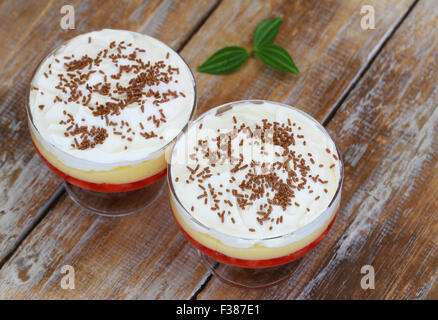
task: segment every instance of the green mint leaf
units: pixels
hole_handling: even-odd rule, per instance
[[[255,29],[254,33],[253,44],[254,48],[258,48],[258,47],[266,44],[270,44],[275,38],[278,32],[283,20],[282,18],[275,18],[266,20],[265,20],[258,24]]]
[[[266,64],[274,68],[282,71],[289,72],[295,74],[299,74],[299,71],[297,67],[288,52],[283,48],[277,45],[273,44],[267,44],[257,48],[256,51],[257,56]]]
[[[242,65],[247,60],[249,56],[249,52],[245,48],[237,46],[229,46],[231,47],[226,47],[219,50],[207,59],[202,65],[197,68],[198,72],[206,73],[211,74],[222,74],[234,71]]]

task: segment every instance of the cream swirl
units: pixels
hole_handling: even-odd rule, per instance
[[[80,35],[70,40],[50,54],[40,65],[35,74],[31,83],[29,102],[32,119],[44,146],[68,166],[84,170],[107,170],[123,165],[134,164],[152,156],[176,136],[188,121],[193,109],[195,97],[195,83],[191,72],[181,57],[165,44],[149,36],[129,31],[105,29]]]
[[[327,209],[332,201],[340,183],[341,175],[341,165],[335,144],[325,130],[313,119],[298,110],[277,103],[248,101],[237,103],[209,112],[193,124],[178,140],[173,151],[170,165],[175,193],[183,207],[196,219],[209,228],[220,233],[227,235],[257,240],[288,234],[311,223]],[[329,213],[327,219],[334,215]]]

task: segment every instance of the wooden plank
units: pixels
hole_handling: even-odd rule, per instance
[[[210,282],[199,298],[206,299],[419,299],[436,297],[437,260],[438,208],[438,117],[438,30],[435,25],[438,18],[438,8],[434,0],[419,2],[388,43],[329,124],[328,129],[339,145],[345,161],[345,182],[340,214],[326,239],[313,251],[298,262],[290,281],[270,289],[254,291],[245,291],[225,286],[216,279]],[[375,272],[375,290],[365,290],[361,289],[361,269],[362,265],[373,265]]]
[[[107,27],[135,30],[152,35],[168,43],[177,49],[182,45],[203,20],[205,15],[216,5],[217,0],[203,1],[190,0],[183,2],[174,0],[162,1],[32,1],[9,0],[0,2],[0,33],[2,37],[2,45],[0,49],[0,223],[0,266],[3,259],[20,239],[43,212],[40,210],[59,186],[61,181],[55,178],[37,156],[32,147],[27,128],[24,105],[26,88],[36,65],[50,50],[66,40],[80,33]],[[75,9],[75,30],[64,30],[60,28],[60,8],[65,4],[73,5]]]
[[[204,267],[199,265],[200,261],[195,250],[185,241],[170,218],[168,200],[165,194],[155,203],[141,214],[121,219],[109,220],[86,214],[73,205],[70,199],[64,197],[27,239],[0,271],[0,298],[33,298],[37,297],[64,298],[189,298],[205,280],[208,274]],[[182,54],[194,69],[215,50],[225,45],[249,45],[254,27],[260,20],[274,16],[282,15],[286,18],[276,42],[288,48],[292,53],[303,73],[300,77],[282,74],[264,66],[259,61],[251,60],[239,72],[221,77],[200,74],[196,74],[199,92],[199,112],[223,102],[246,98],[262,98],[292,103],[308,111],[320,119],[333,107],[349,85],[368,63],[376,50],[396,25],[413,1],[393,1],[390,6],[376,1],[375,5],[383,14],[376,17],[380,27],[372,32],[362,31],[359,26],[361,1],[263,1],[230,1],[222,2],[203,26],[184,47]],[[63,264],[71,264],[83,278],[77,284],[77,289],[67,292],[59,287],[60,276],[59,271]],[[70,219],[66,228],[66,216]],[[39,253],[38,259],[31,259]]]
[[[259,59],[251,59],[237,72],[221,76],[215,76],[204,74],[197,74],[199,97],[198,114],[212,107],[235,100],[250,99],[270,99],[288,103],[308,112],[320,121],[345,93],[349,86],[368,64],[375,53],[391,32],[413,1],[311,1],[307,0],[289,1],[274,0],[266,1],[249,1],[224,1],[184,50],[182,54],[194,69],[201,64],[215,51],[225,46],[240,45],[252,51],[252,37],[255,26],[261,21],[268,18],[283,16],[284,21],[274,42],[286,48],[291,54],[301,72],[299,76],[284,73],[265,66]],[[361,15],[360,11],[363,4],[374,5],[376,14],[376,30],[362,30],[360,26]],[[200,51],[199,47],[210,49]]]
[[[61,206],[57,206],[55,210],[50,214],[55,223],[44,223],[38,226],[38,234],[44,238],[32,238],[26,245],[22,255],[9,266],[2,268],[0,278],[2,296],[17,299],[27,298],[74,299],[98,299],[103,297],[109,299],[154,299],[174,297],[188,297],[194,289],[192,285],[201,281],[205,271],[199,260],[193,257],[191,246],[186,242],[173,222],[169,209],[166,195],[154,206],[154,210],[126,217],[109,219],[84,212],[70,200],[64,198]],[[62,276],[61,269],[63,265],[71,265],[75,270],[75,290],[63,290],[60,285]]]

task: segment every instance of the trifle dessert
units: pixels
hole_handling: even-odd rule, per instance
[[[187,124],[194,112],[196,96],[194,78],[188,66],[176,52],[163,43],[151,37],[131,31],[105,29],[80,35],[68,41],[49,54],[39,65],[31,82],[28,100],[29,127],[33,143],[41,157],[52,170],[71,185],[93,192],[110,193],[128,192],[149,186],[166,175],[165,149]]]
[[[208,111],[189,126],[178,138],[174,146],[169,160],[168,177],[172,212],[180,228],[189,241],[209,259],[235,268],[258,269],[258,274],[272,270],[274,278],[282,274],[278,268],[300,257],[314,247],[326,234],[333,222],[339,207],[343,173],[343,168],[339,152],[326,130],[315,120],[300,110],[280,103],[256,100],[229,103]],[[218,275],[225,278],[232,276],[229,269]],[[216,264],[213,269],[216,274],[220,269]],[[235,284],[240,279],[231,279]]]

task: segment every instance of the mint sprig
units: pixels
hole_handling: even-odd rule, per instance
[[[278,33],[281,23],[282,25],[283,18],[276,18],[272,19],[268,19],[263,21],[257,25],[254,31],[253,41],[253,45],[255,49],[260,46],[266,44],[270,44],[275,38]]]
[[[245,48],[238,46],[231,46],[220,49],[207,59],[203,64],[198,67],[198,72],[218,75],[232,72],[236,70],[244,64],[247,59],[255,53],[260,59],[264,63],[278,70],[295,74],[299,74],[299,71],[289,53],[283,48],[272,43],[278,33],[281,23],[282,25],[283,18],[274,18],[260,22],[256,27],[254,31],[253,42],[253,50],[250,54]]]
[[[237,46],[229,46],[231,47],[226,47],[219,50],[215,53],[200,66],[198,67],[198,71],[200,72],[212,74],[224,74],[235,70],[241,66],[247,59],[249,55],[249,53],[245,48]]]
[[[264,63],[276,69],[287,72],[295,74],[299,74],[299,71],[297,67],[288,52],[283,48],[277,45],[273,44],[265,44],[255,49],[256,54]]]

